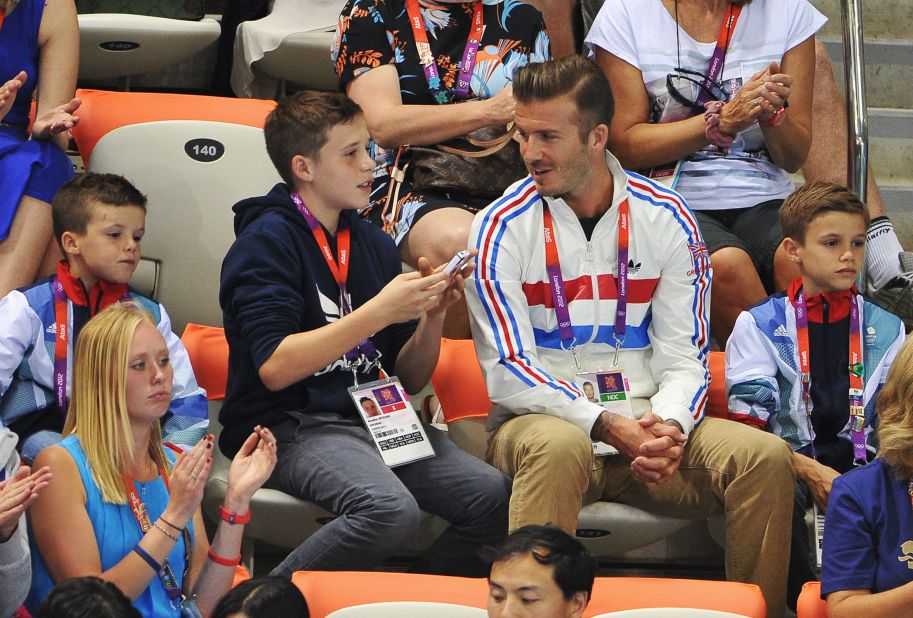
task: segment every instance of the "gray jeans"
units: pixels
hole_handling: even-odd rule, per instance
[[[390,469],[383,462],[362,422],[330,413],[289,413],[273,429],[278,441],[278,463],[267,485],[310,502],[338,515],[292,552],[272,573],[288,577],[297,570],[366,570],[402,548],[417,531],[421,510],[440,516],[451,523],[414,568],[420,572],[468,576],[487,576],[487,567],[479,555],[480,548],[500,542],[506,534],[511,481],[506,475],[455,446],[444,433],[426,425],[425,430],[436,453],[435,457]]]

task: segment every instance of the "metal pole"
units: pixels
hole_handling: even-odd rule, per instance
[[[865,80],[865,68],[863,42],[863,22],[860,0],[841,0],[842,7],[844,50],[844,67],[848,113],[847,117],[848,123],[848,153],[847,168],[848,188],[857,193],[864,203],[867,199],[868,147],[868,127]],[[865,269],[860,271],[858,286],[861,291],[865,289]]]

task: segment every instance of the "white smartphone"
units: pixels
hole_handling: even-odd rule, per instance
[[[472,259],[469,250],[461,250],[455,254],[453,258],[447,263],[443,269],[443,272],[453,276],[467,266]]]

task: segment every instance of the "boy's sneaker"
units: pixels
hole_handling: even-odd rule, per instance
[[[871,299],[878,305],[896,315],[902,319],[908,331],[913,330],[913,252],[904,252],[899,253],[902,273],[894,277],[883,287],[870,293]]]

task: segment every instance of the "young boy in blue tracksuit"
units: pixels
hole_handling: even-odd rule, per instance
[[[786,440],[794,450],[797,483],[788,596],[793,607],[803,582],[815,579],[803,513],[812,499],[822,513],[826,508],[832,480],[855,465],[871,460],[875,452],[876,396],[905,337],[900,319],[864,299],[853,284],[863,263],[869,212],[854,193],[838,185],[818,182],[801,187],[788,197],[779,211],[787,256],[797,264],[801,273],[785,293],[779,293],[741,313],[726,348],[726,378],[731,418],[772,432]]]
[[[128,298],[141,304],[153,317],[168,347],[174,372],[173,397],[163,427],[164,440],[182,446],[193,445],[202,438],[208,424],[208,413],[205,392],[197,385],[186,350],[171,328],[170,318],[162,305],[129,289],[127,285],[139,262],[141,241],[145,230],[146,197],[123,177],[111,174],[86,173],[73,179],[63,186],[53,200],[52,215],[55,237],[65,257],[58,265],[55,275],[10,293],[0,300],[0,427],[6,426],[18,435],[21,455],[26,462],[31,462],[41,448],[58,441],[64,423],[72,378],[72,360],[75,342],[82,327],[94,315],[111,304]]]

